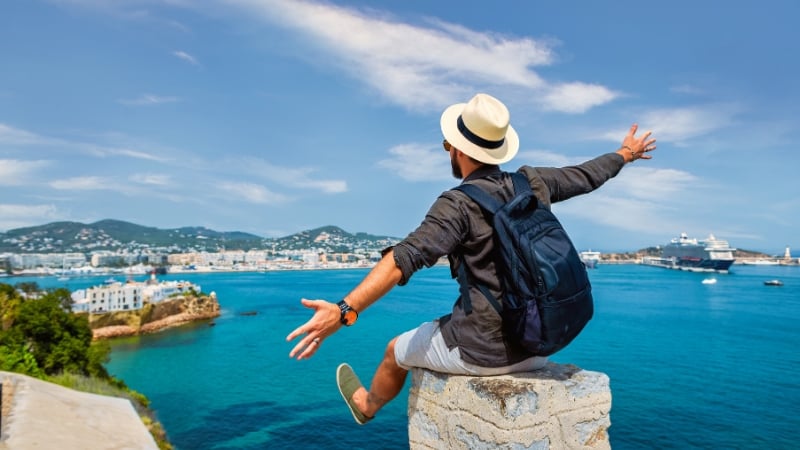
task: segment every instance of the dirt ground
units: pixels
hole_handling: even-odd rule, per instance
[[[9,414],[11,409],[11,405],[13,398],[14,389],[14,385],[10,382],[6,380],[2,380],[2,397],[0,400],[0,405],[3,405],[0,409],[0,441],[4,440],[3,439],[3,433],[2,435],[3,428],[7,422],[7,418]]]

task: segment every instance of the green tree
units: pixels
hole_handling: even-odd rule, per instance
[[[22,299],[16,289],[9,285],[0,283],[0,333],[10,328],[13,323],[15,317],[22,302]]]
[[[25,374],[33,377],[44,378],[44,373],[39,367],[35,359],[31,353],[27,351],[21,346],[8,346],[0,343],[0,370],[5,371]]]
[[[50,375],[67,372],[106,378],[108,375],[103,365],[108,359],[110,348],[107,343],[92,344],[92,332],[86,316],[73,314],[69,309],[71,298],[68,289],[61,288],[48,291],[38,299],[24,301],[20,306],[12,327],[9,331],[7,339],[10,343],[26,347],[41,370]]]
[[[28,295],[38,292],[41,290],[36,282],[20,282],[15,285],[16,289]]]

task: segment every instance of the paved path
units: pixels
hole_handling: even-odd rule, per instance
[[[129,400],[125,399],[80,392],[23,375],[0,371],[0,382],[4,383],[4,392],[10,384],[14,386],[10,409],[0,425],[0,450],[54,449],[67,450],[121,450],[125,449],[140,450],[158,449],[155,441],[142,422]]]

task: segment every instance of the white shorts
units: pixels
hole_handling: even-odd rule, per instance
[[[457,347],[452,350],[447,348],[440,330],[438,321],[424,323],[417,328],[401,334],[396,340],[394,349],[396,361],[400,367],[409,370],[413,367],[418,367],[444,373],[462,375],[489,376],[520,372],[526,372],[541,369],[547,362],[547,357],[531,357],[513,365],[501,367],[482,367],[463,361]]]

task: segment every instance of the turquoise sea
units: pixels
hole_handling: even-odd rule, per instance
[[[287,358],[292,345],[284,337],[311,315],[299,304],[300,297],[339,300],[365,275],[366,270],[350,270],[166,275],[164,279],[186,279],[201,285],[204,292],[216,291],[224,313],[212,325],[199,323],[153,335],[115,340],[108,370],[148,397],[177,449],[400,449],[407,448],[407,389],[366,426],[355,425],[335,386],[334,368],[342,361],[349,362],[367,385],[389,338],[449,311],[458,291],[446,267],[437,267],[416,273],[408,286],[397,288],[361,316],[357,324],[325,340],[320,351],[312,360],[297,361]],[[610,439],[613,449],[690,449],[798,449],[800,386],[796,372],[800,366],[800,268],[777,266],[734,266],[730,274],[715,274],[716,284],[701,283],[712,275],[681,272],[635,265],[603,265],[590,272],[596,303],[595,317],[572,345],[551,359],[610,375],[612,390]],[[73,279],[65,283],[71,290],[101,283],[106,277]],[[3,282],[37,281],[42,287],[66,285],[54,278],[8,278]],[[783,280],[783,287],[765,286],[762,281],[775,278]],[[257,315],[240,315],[253,310]]]

